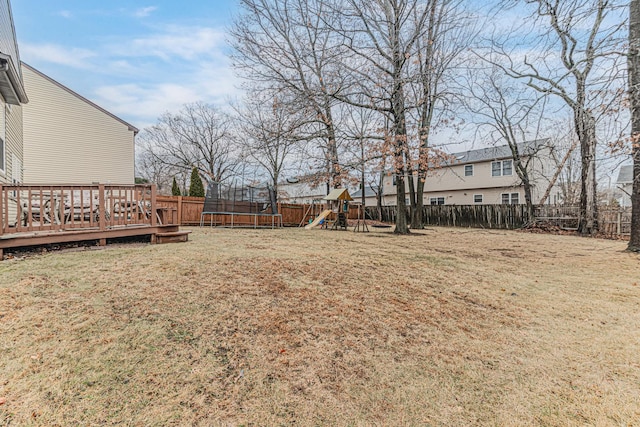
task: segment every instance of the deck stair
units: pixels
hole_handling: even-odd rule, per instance
[[[171,243],[184,242],[188,242],[188,237],[191,231],[179,230],[181,231],[160,232],[155,234],[155,243],[158,244]]]

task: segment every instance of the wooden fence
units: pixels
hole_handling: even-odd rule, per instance
[[[427,225],[459,227],[470,227],[504,229],[514,229],[522,227],[528,220],[526,209],[525,205],[428,205],[423,208],[424,217]],[[398,212],[395,206],[382,207],[380,221],[394,223]],[[367,208],[367,218],[378,218],[378,208]],[[407,218],[409,218],[409,211],[407,207]]]
[[[178,225],[199,225],[204,205],[204,198],[197,197],[177,196],[156,196],[156,202],[159,207],[171,208],[176,209]],[[311,205],[301,204],[278,203],[278,213],[282,215],[282,222],[284,226],[297,226],[308,221],[318,215],[322,210],[326,209],[326,205],[322,204]],[[248,215],[244,216],[240,214],[235,216],[235,224],[241,226],[252,226],[255,218]],[[351,205],[349,212],[349,219],[356,219],[358,216],[358,207]],[[270,223],[270,219],[266,218],[261,220]],[[223,221],[216,221],[217,224]]]
[[[424,207],[424,215],[427,225],[434,225],[460,227],[468,227],[498,229],[518,229],[531,222],[524,205],[429,205]],[[631,212],[629,208],[600,207],[598,214],[600,233],[609,237],[630,235]],[[545,205],[536,207],[534,214],[537,221],[569,230],[577,229],[579,220],[579,207],[574,207]],[[367,217],[393,223],[397,214],[397,209],[393,206],[382,207],[380,216],[376,207],[367,208]],[[409,219],[409,212],[407,208],[407,216]]]
[[[427,225],[499,229],[518,229],[530,222],[524,205],[504,205],[430,205],[423,207]],[[204,206],[204,198],[180,196],[156,196],[157,207],[174,208],[177,213],[177,223],[181,225],[199,225],[201,213]],[[618,208],[600,207],[598,216],[601,233],[608,236],[629,235],[630,231],[631,211],[627,208]],[[551,206],[536,206],[535,215],[539,221],[566,229],[577,229],[579,214],[579,207]],[[314,205],[278,203],[278,211],[282,216],[283,226],[296,226],[307,223],[327,207],[323,204]],[[382,207],[380,219],[377,207],[366,207],[367,218],[394,224],[397,213],[396,206]],[[235,219],[237,225],[253,226],[254,217],[238,215]],[[349,219],[358,219],[358,207],[350,204]],[[261,219],[269,223],[270,219]]]

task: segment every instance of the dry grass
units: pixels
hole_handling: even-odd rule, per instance
[[[504,425],[640,425],[640,257],[624,252],[625,242],[507,232],[437,228],[404,238],[381,232],[361,234],[315,230],[194,230],[189,244],[120,246],[98,251],[60,252],[0,264],[0,425]]]

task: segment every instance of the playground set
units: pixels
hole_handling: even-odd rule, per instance
[[[316,199],[307,209],[300,225],[301,227],[311,215],[309,223],[305,225],[305,229],[312,229],[319,226],[324,229],[339,230],[347,230],[349,209],[349,202],[354,201],[347,189],[334,189],[328,195],[321,199]],[[358,221],[354,231],[369,231],[361,213],[364,208],[358,205]],[[316,210],[320,211],[316,216]],[[326,209],[321,208],[326,207]]]
[[[209,182],[207,189],[203,208],[200,215],[200,226],[208,225],[225,227],[278,228],[283,227],[283,216],[278,211],[275,192],[271,186],[233,185],[224,185],[218,182]],[[312,204],[308,206],[299,224],[307,229],[319,228],[334,230],[347,230],[350,208],[350,202],[354,202],[347,189],[334,189],[326,196],[321,199],[314,200]],[[364,218],[364,208],[357,203],[358,221],[353,231],[369,231]]]

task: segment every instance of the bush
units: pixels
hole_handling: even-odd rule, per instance
[[[172,190],[171,191],[173,196],[179,196],[181,195],[181,191],[179,186],[178,185],[175,177],[173,177],[172,188]]]
[[[196,167],[193,167],[191,174],[191,178],[189,192],[189,196],[196,197],[205,197],[205,192],[202,180]]]

